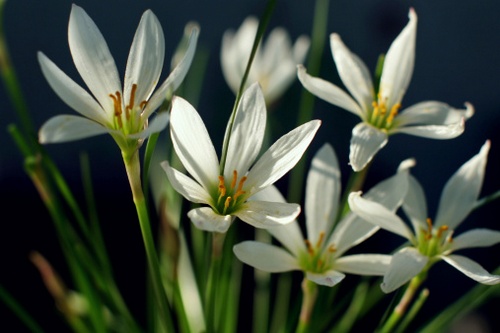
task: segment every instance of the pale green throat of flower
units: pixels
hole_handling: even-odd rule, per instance
[[[247,178],[246,176],[241,177],[238,182],[238,172],[235,170],[233,170],[233,176],[230,185],[226,186],[225,180],[224,176],[220,175],[219,177],[219,183],[217,191],[217,199],[213,207],[216,212],[221,215],[229,215],[233,212],[237,210],[246,199],[246,191],[243,190],[243,186]]]
[[[145,100],[140,102],[139,105],[135,105],[135,96],[137,89],[137,84],[133,84],[130,95],[129,102],[125,107],[123,111],[122,104],[123,106],[121,93],[117,91],[113,94],[109,94],[109,96],[113,101],[114,109],[113,128],[121,131],[126,135],[140,132],[143,128],[143,123],[141,120],[141,113],[147,103]]]
[[[427,230],[423,229],[418,234],[418,249],[420,253],[431,258],[444,252],[448,249],[453,241],[452,237],[453,231],[447,232],[449,229],[447,225],[443,225],[436,229],[433,228],[432,220],[428,217],[426,221],[428,228],[427,226]]]
[[[392,128],[394,119],[398,114],[402,104],[398,103],[392,105],[389,110],[386,104],[386,98],[382,97],[380,91],[377,95],[377,100],[372,101],[372,106],[373,108],[371,114],[368,115],[368,123],[380,129],[384,129],[388,130]]]
[[[323,248],[325,237],[325,232],[320,232],[317,243],[313,245],[310,240],[306,239],[305,241],[307,252],[302,253],[302,254],[299,258],[299,264],[303,270],[320,274],[325,272],[331,269],[333,257],[337,250],[334,244],[330,244],[326,249]]]

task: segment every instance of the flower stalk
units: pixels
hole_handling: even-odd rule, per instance
[[[302,290],[303,296],[301,309],[299,318],[299,322],[295,333],[304,333],[308,332],[310,324],[311,316],[317,299],[318,293],[318,288],[317,284],[313,282],[306,278],[304,278],[302,282]]]

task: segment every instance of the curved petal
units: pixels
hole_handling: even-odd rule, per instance
[[[286,134],[276,141],[261,157],[252,168],[249,172],[245,187],[250,189],[250,195],[259,191],[272,184],[279,179],[292,168],[296,165],[313,139],[321,123],[321,120],[311,120]]]
[[[335,264],[335,268],[340,271],[351,274],[361,275],[378,276],[383,276],[387,271],[391,262],[392,256],[388,255],[376,254],[358,254],[354,255],[346,256],[336,259]]]
[[[321,233],[328,234],[330,231],[336,217],[340,197],[341,185],[341,176],[336,155],[331,145],[325,143],[313,158],[307,178],[305,200],[305,207],[307,234],[307,239],[315,245],[319,238]]]
[[[237,258],[241,261],[251,266],[264,271],[274,273],[281,272],[285,272],[293,270],[299,270],[300,268],[296,259],[286,251],[278,247],[269,244],[252,241],[244,241],[234,246],[233,251]]]
[[[466,109],[456,109],[443,102],[431,101],[425,101],[416,104],[404,110],[395,118],[394,122],[397,127],[405,127],[411,125],[448,125],[461,122],[463,118],[468,120],[474,113],[474,107],[469,103],[465,103]]]
[[[453,238],[453,242],[451,244],[451,250],[454,251],[461,249],[469,248],[486,247],[492,246],[500,242],[500,231],[498,231],[487,229],[474,229],[461,234],[455,238]]]
[[[343,83],[351,94],[356,100],[366,116],[366,111],[372,108],[372,103],[374,99],[374,89],[370,72],[363,62],[345,46],[338,34],[334,33],[330,35],[330,41],[331,51],[340,77]]]
[[[227,215],[223,216],[215,213],[212,208],[208,207],[202,207],[200,208],[193,209],[188,212],[188,216],[192,222],[198,229],[210,232],[226,233],[229,228],[233,220],[233,216]]]
[[[109,123],[110,119],[108,119],[106,114],[102,108],[90,94],[84,89],[70,78],[62,71],[48,58],[41,52],[38,52],[37,55],[43,74],[51,87],[60,98],[69,106],[83,116],[100,123],[105,126]]]
[[[305,35],[300,35],[297,39],[293,46],[293,51],[292,49],[293,57],[293,58],[296,64],[300,64],[303,63],[306,57],[309,50],[310,44],[311,42],[309,37]]]
[[[426,221],[429,215],[427,213],[427,207],[425,195],[422,187],[415,177],[410,176],[408,190],[404,200],[402,208],[410,220],[413,226],[415,233],[421,228],[427,228]]]
[[[51,118],[43,124],[39,131],[39,142],[43,144],[50,143],[56,143],[67,142],[86,138],[110,132],[107,128],[96,122],[83,117],[71,115],[59,115]]]
[[[219,169],[218,160],[216,153],[210,138],[203,122],[196,110],[185,100],[179,97],[175,96],[172,102],[172,107],[170,119],[170,126],[172,142],[176,153],[187,171],[208,191],[212,190],[212,186],[217,186],[218,182]]]
[[[297,74],[300,81],[304,87],[306,89],[312,94],[330,103],[348,111],[356,115],[362,119],[364,115],[364,111],[355,101],[351,96],[337,86],[329,82],[319,78],[311,76],[306,73],[306,69],[301,65],[297,65]]]
[[[367,222],[362,218],[351,212],[340,221],[336,226],[327,243],[328,246],[333,245],[336,250],[335,255],[340,256],[351,248],[359,244],[370,237],[381,228],[380,227],[371,223]]]
[[[165,52],[165,43],[163,31],[157,18],[151,10],[146,10],[142,16],[139,25],[135,34],[128,58],[126,67],[124,83],[124,104],[135,99],[135,104],[138,105],[143,101],[147,101],[155,87],[157,83],[162,70]],[[131,96],[133,84],[137,84],[135,95]]]
[[[435,226],[439,227],[443,225],[447,225],[449,229],[455,229],[465,218],[469,214],[478,198],[483,182],[487,159],[487,155],[490,148],[490,141],[486,141],[478,154],[473,157],[458,169],[456,173],[448,180],[442,192],[435,222]]]
[[[382,291],[386,293],[390,293],[404,284],[417,275],[424,269],[428,262],[428,257],[421,254],[414,248],[407,247],[394,254],[387,272],[384,276],[383,282],[381,286]]]
[[[350,144],[350,151],[349,158],[352,169],[357,172],[365,168],[367,164],[371,161],[377,152],[387,144],[388,140],[388,134],[366,123],[359,123],[352,129],[352,136]]]
[[[317,284],[332,287],[340,282],[345,278],[345,274],[342,273],[335,270],[329,270],[329,271],[319,274],[321,273],[306,272],[306,278],[311,281],[316,283]]]
[[[300,206],[296,204],[275,202],[255,201],[248,201],[236,212],[234,214],[243,221],[257,228],[266,228],[274,226],[284,225],[292,222],[300,213]]]
[[[114,110],[113,106],[113,102],[109,95],[122,91],[121,85],[117,69],[113,58],[110,53],[109,49],[101,33],[93,21],[81,7],[73,4],[70,16],[68,31],[68,38],[70,50],[76,67],[82,78],[95,97],[99,102],[104,110],[110,113]]]
[[[208,192],[201,186],[189,177],[180,172],[173,168],[169,165],[168,161],[161,162],[161,166],[166,173],[169,181],[174,189],[185,198],[190,201],[196,203],[202,203],[211,205],[211,198]]]
[[[445,261],[460,271],[467,276],[476,281],[488,285],[494,285],[500,283],[500,275],[495,275],[489,274],[483,267],[476,262],[468,258],[462,256],[456,255],[450,255],[446,256],[441,256],[441,259]]]
[[[465,122],[463,118],[461,121],[456,123],[445,125],[435,125],[415,126],[401,127],[395,128],[390,130],[390,134],[402,133],[416,136],[434,139],[451,139],[456,137],[462,134],[465,128]]]
[[[145,139],[152,135],[151,134],[160,132],[165,129],[169,122],[170,116],[169,112],[159,112],[152,120],[148,122],[148,126],[142,131],[138,133],[127,136],[130,138]]]

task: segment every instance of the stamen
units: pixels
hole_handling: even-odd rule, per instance
[[[240,179],[236,193],[234,195],[234,200],[236,200],[239,196],[244,194],[246,192],[242,190],[243,185],[247,178],[246,176],[245,176]]]
[[[444,225],[440,227],[439,228],[437,232],[437,237],[440,238],[442,236],[443,232],[448,230],[448,226],[446,225]]]
[[[226,192],[226,188],[224,182],[224,177],[222,176],[218,176],[219,180],[219,186],[218,184],[219,194],[219,200],[223,197],[225,196]]]
[[[122,110],[121,99],[121,95],[119,91],[116,91],[115,95],[111,94],[109,94],[109,98],[110,96],[113,101],[114,107],[114,115],[117,119],[118,124],[121,129],[123,126],[122,120],[121,118]]]
[[[426,239],[431,239],[432,237],[432,227],[433,229],[432,220],[429,218],[426,219],[427,226],[428,228],[426,234],[425,232],[426,236]]]
[[[452,235],[453,237],[454,230],[451,230],[448,234],[445,241],[448,243],[452,243],[453,241]]]
[[[321,245],[324,239],[325,235],[326,234],[322,231],[323,232],[320,232],[317,243],[316,244],[316,248],[319,248]]]
[[[223,214],[225,214],[227,209],[229,206],[232,199],[230,196],[228,196],[225,201],[224,206]]]
[[[401,107],[401,105],[400,103],[396,103],[396,104],[392,106],[390,113],[386,121],[386,123],[389,127],[391,125],[395,117],[396,115],[397,117],[398,112]]]
[[[238,175],[236,170],[233,170],[233,176],[230,189],[233,190],[236,185],[237,179],[237,175]]]
[[[145,101],[142,101],[139,106],[140,106],[141,111],[143,108],[144,110],[144,108],[147,104],[149,102]]]
[[[311,242],[307,239],[306,238],[305,242],[307,249],[307,250],[310,255],[314,255],[314,248],[312,246]]]
[[[132,87],[129,102],[125,109],[126,113],[126,118],[127,120],[130,119],[130,111],[133,109],[135,100],[135,95],[137,88],[137,84],[133,84]]]
[[[327,251],[328,249],[328,252],[333,253],[337,251],[337,250],[334,244],[332,244],[328,247]]]

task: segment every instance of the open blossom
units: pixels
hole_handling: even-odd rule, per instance
[[[245,241],[234,246],[233,251],[240,260],[256,268],[270,272],[281,272],[295,270],[302,270],[308,279],[318,284],[332,286],[338,283],[345,277],[345,273],[364,275],[384,275],[389,266],[392,256],[379,254],[363,254],[343,255],[350,249],[375,233],[379,228],[366,222],[356,215],[349,213],[337,223],[331,234],[339,209],[341,177],[336,156],[331,145],[324,145],[313,158],[312,165],[307,178],[305,204],[307,239],[303,237],[298,222],[294,221],[288,225],[266,228],[270,233],[283,244],[286,250],[276,246],[254,241]],[[408,164],[404,164],[396,175],[380,183],[367,192],[367,196],[378,202],[390,211],[395,211],[400,205],[408,187]],[[282,202],[286,201],[275,187],[271,187],[259,194],[259,196],[267,195],[269,201]]]
[[[261,148],[264,136],[266,120],[266,110],[264,98],[259,86],[256,82],[245,91],[236,111],[233,124],[229,123],[225,135],[229,139],[223,174],[213,145],[204,124],[196,110],[185,99],[175,96],[172,105],[170,129],[171,137],[175,151],[185,168],[194,179],[187,176],[173,168],[165,161],[162,165],[173,187],[189,201],[209,206],[192,209],[187,215],[199,229],[225,233],[235,217],[256,227],[264,227],[291,222],[300,212],[300,205],[289,203],[273,203],[262,201],[248,201],[250,197],[274,183],[295,166],[311,142],[320,125],[320,120],[313,120],[298,127],[279,139],[255,162]]]
[[[389,211],[381,205],[361,196],[360,193],[351,193],[349,203],[352,210],[366,221],[399,235],[409,240],[410,245],[400,250],[394,255],[389,269],[385,276],[381,287],[384,292],[391,292],[422,272],[426,272],[435,262],[442,260],[453,266],[469,277],[481,283],[491,285],[500,283],[500,276],[490,274],[476,262],[463,256],[451,254],[458,250],[469,248],[491,246],[500,242],[500,232],[487,229],[473,229],[454,238],[454,231],[474,208],[479,195],[483,180],[490,144],[488,140],[483,146],[478,154],[467,162],[449,179],[442,192],[436,218],[434,222],[428,217],[424,192],[421,186],[415,178],[410,175],[410,186],[402,208],[412,223],[413,231],[393,212]]]
[[[287,31],[280,27],[271,31],[265,43],[260,44],[251,67],[247,81],[248,85],[258,81],[261,86],[268,106],[280,97],[291,84],[295,78],[296,66],[304,61],[310,42],[309,38],[303,35],[298,38],[293,46]],[[223,36],[221,51],[221,60],[222,70],[227,83],[235,94],[239,91],[240,86],[251,52],[258,27],[258,20],[254,17],[247,17],[236,33],[232,30],[226,31]]]
[[[334,33],[330,35],[331,51],[340,77],[350,95],[337,86],[331,83],[307,74],[304,66],[298,65],[298,77],[305,88],[318,97],[328,102],[338,106],[360,117],[362,121],[353,128],[350,149],[350,163],[354,171],[360,171],[370,162],[378,151],[386,145],[390,134],[403,133],[435,139],[448,139],[456,137],[464,131],[464,122],[473,115],[473,108],[471,104],[465,102],[466,110],[455,109],[442,102],[432,101],[424,101],[411,106],[400,112],[402,100],[410,81],[414,68],[417,16],[412,8],[409,13],[409,22],[392,44],[386,54],[378,90],[375,90],[372,78],[366,65],[344,45],[339,35]]]
[[[163,32],[160,23],[151,10],[147,10],[142,17],[133,40],[126,67],[123,90],[114,60],[101,33],[95,24],[82,8],[72,5],[68,29],[69,46],[76,68],[93,96],[70,78],[62,71],[42,52],[38,52],[38,59],[45,77],[58,96],[67,104],[81,115],[58,115],[48,120],[40,129],[39,136],[40,143],[50,143],[71,141],[105,133],[110,133],[123,151],[136,150],[146,137],[165,128],[168,122],[168,112],[159,113],[148,125],[148,119],[168,95],[172,94],[182,82],[189,68],[194,55],[199,29],[196,27],[192,29],[188,47],[183,58],[159,88],[153,93],[159,79],[163,65],[165,49]]]

